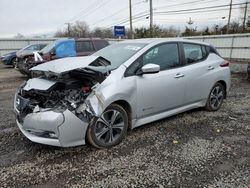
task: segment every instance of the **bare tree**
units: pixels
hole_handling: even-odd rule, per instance
[[[80,37],[78,38],[83,37],[88,37],[90,32],[89,27],[87,24],[87,23],[81,21],[77,21],[73,24],[71,24],[69,28],[66,28],[59,30],[55,33],[55,37]]]
[[[18,39],[25,38],[23,37],[25,36],[20,33],[19,33],[13,37]]]

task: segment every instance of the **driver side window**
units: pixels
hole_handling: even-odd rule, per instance
[[[143,66],[150,63],[151,64],[156,64],[160,66],[160,70],[164,70],[180,66],[179,54],[178,45],[177,43],[168,43],[164,44],[154,47],[139,58],[132,64],[129,66],[125,73],[125,76],[131,76],[135,75],[138,70]]]
[[[143,65],[149,64],[150,63],[159,65],[161,70],[164,70],[179,66],[180,62],[179,61],[179,56],[178,47],[177,43],[167,43],[156,47],[152,49],[144,55],[142,59],[143,63]]]

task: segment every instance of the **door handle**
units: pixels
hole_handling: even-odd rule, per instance
[[[213,70],[215,68],[212,66],[208,66],[207,70]]]
[[[178,73],[173,77],[175,78],[179,78],[184,77],[184,74]]]

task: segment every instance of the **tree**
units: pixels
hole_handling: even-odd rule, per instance
[[[20,33],[19,33],[13,37],[18,39],[25,38],[23,37],[25,36]]]
[[[90,32],[89,27],[86,22],[80,21],[76,21],[75,23],[70,25],[68,30],[68,28],[66,28],[62,29],[64,30],[59,30],[55,33],[55,37],[80,37],[78,38],[83,37],[88,37]]]
[[[242,27],[239,22],[235,21],[233,21],[230,25],[229,33],[233,33],[231,34],[237,33],[241,33],[242,31]]]
[[[248,20],[246,25],[248,26],[246,27],[250,29],[250,20]]]
[[[202,31],[202,35],[210,35],[210,30],[208,26]]]
[[[192,26],[194,23],[190,17],[189,20],[187,23],[189,26],[186,26],[185,31],[181,34],[184,36],[190,36],[197,35],[197,31],[196,33],[197,29],[197,27],[192,27]]]

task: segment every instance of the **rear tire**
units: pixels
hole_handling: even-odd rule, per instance
[[[212,88],[209,94],[205,108],[207,109],[205,110],[212,111],[217,111],[221,106],[223,102],[223,98],[224,99],[226,94],[226,90],[224,86],[220,83],[219,82],[215,84]]]
[[[111,104],[103,113],[100,118],[95,118],[88,127],[87,136],[89,143],[98,148],[108,148],[118,144],[122,141],[125,136],[127,132],[128,126],[128,117],[126,111],[120,106],[116,104]]]

